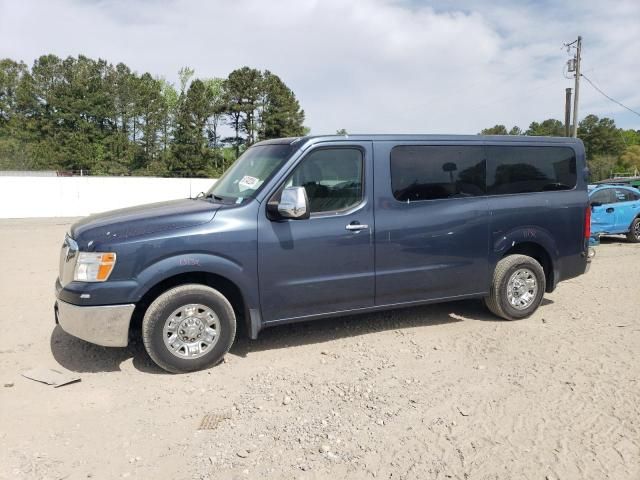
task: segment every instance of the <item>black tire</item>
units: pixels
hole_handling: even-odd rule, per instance
[[[544,271],[540,264],[534,259],[526,255],[514,254],[506,257],[499,261],[495,269],[489,295],[484,299],[485,303],[489,310],[497,316],[507,320],[515,320],[525,318],[533,314],[540,304],[544,295],[546,285],[546,281]],[[525,269],[532,273],[537,283],[537,290],[532,302],[525,308],[520,309],[516,308],[509,302],[507,292],[509,280],[513,274],[521,269]]]
[[[186,284],[171,289],[158,296],[151,304],[145,313],[142,323],[142,337],[145,348],[152,360],[161,368],[172,373],[184,373],[204,369],[219,363],[230,348],[235,338],[236,330],[236,320],[233,308],[225,296],[213,288],[199,284]],[[219,321],[219,329],[217,341],[210,346],[210,350],[196,358],[181,358],[172,352],[165,343],[163,329],[171,314],[181,307],[189,304],[199,304],[211,309]]]
[[[627,240],[632,243],[640,243],[640,217],[633,219],[630,227],[630,231],[627,234]]]

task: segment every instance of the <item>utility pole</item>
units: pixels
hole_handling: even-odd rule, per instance
[[[572,136],[577,138],[578,120],[579,91],[581,71],[581,47],[582,37],[578,35],[577,41],[575,61],[575,95],[573,109],[573,129]]]
[[[571,136],[571,106],[572,88],[566,88],[565,105],[565,136],[567,137]]]

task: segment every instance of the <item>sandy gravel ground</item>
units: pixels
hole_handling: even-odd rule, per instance
[[[476,300],[264,330],[258,341],[239,340],[224,364],[208,371],[178,376],[165,374],[151,364],[140,343],[125,349],[104,349],[73,338],[53,326],[52,306],[59,245],[69,222],[64,220],[0,221],[0,478],[5,479],[227,479],[288,478],[497,479],[640,479],[640,247],[615,239],[602,244],[589,275],[561,284],[532,318],[515,322],[496,321]],[[82,382],[57,389],[22,378],[19,371],[37,366],[67,369],[82,376]],[[207,414],[210,430],[198,429]]]

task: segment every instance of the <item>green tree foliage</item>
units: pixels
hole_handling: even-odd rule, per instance
[[[498,124],[492,127],[484,129],[480,132],[480,135],[522,135],[521,129],[517,126],[512,127],[508,132],[506,126],[501,124]]]
[[[257,137],[257,129],[256,120],[263,90],[263,74],[258,70],[247,67],[243,67],[230,73],[223,86],[225,93],[225,102],[229,111],[229,123],[236,135],[229,140],[236,150],[237,154],[245,147],[254,143]]]
[[[637,144],[628,146],[620,157],[619,164],[624,171],[635,172],[640,172],[640,145]]]
[[[260,118],[259,133],[259,139],[301,136],[305,134],[303,123],[305,115],[299,103],[294,94],[282,81],[278,76],[266,70],[263,75],[263,104]]]
[[[595,155],[587,159],[590,173],[590,180],[595,181],[602,180],[610,177],[617,171],[618,159],[612,155]]]
[[[213,149],[217,148],[220,141],[219,130],[221,120],[226,110],[224,83],[224,79],[220,78],[212,78],[210,79],[204,79],[203,82],[207,90],[208,100],[210,104],[210,115],[207,124],[207,137],[209,144]]]
[[[482,135],[508,135],[508,132],[506,126],[501,124],[498,124],[494,126],[489,128],[484,129],[479,133]]]
[[[588,115],[578,124],[578,136],[583,140],[587,156],[600,155],[613,155],[618,156],[624,151],[625,145],[624,138],[615,124],[614,120],[605,117],[601,119],[594,115]]]
[[[532,122],[529,127],[525,134],[529,136],[565,136],[565,131],[564,124],[560,121],[556,119],[548,119],[540,123],[536,122]]]
[[[66,171],[87,170],[93,174],[207,176],[220,174],[244,148],[261,139],[305,134],[304,113],[292,91],[275,74],[244,67],[231,73],[228,78],[197,79],[189,66],[179,71],[179,88],[148,73],[138,74],[122,63],[116,65],[82,56],[62,59],[54,55],[42,55],[31,66],[9,59],[0,59],[0,169],[50,169]],[[234,136],[229,139],[220,138],[223,125],[232,125]]]
[[[621,130],[621,135],[623,139],[626,146],[640,145],[640,130],[634,130],[628,129],[630,130]]]
[[[205,177],[214,173],[209,165],[206,138],[203,133],[208,119],[211,114],[211,106],[210,91],[201,80],[196,79],[190,85],[186,93],[181,94],[177,115],[173,149],[173,156],[170,162],[169,171],[174,176],[185,176],[192,175]]]

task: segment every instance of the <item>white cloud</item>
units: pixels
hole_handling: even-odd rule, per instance
[[[0,55],[32,62],[39,55],[50,52],[62,56],[82,54],[123,62],[139,72],[146,71],[175,80],[179,67],[189,64],[199,76],[226,76],[232,69],[245,65],[274,71],[294,90],[307,114],[307,123],[314,133],[332,133],[340,127],[353,132],[426,132],[473,133],[497,123],[526,127],[530,121],[563,116],[564,88],[573,85],[561,75],[567,56],[560,45],[583,34],[585,73],[608,93],[633,107],[640,108],[640,71],[637,66],[637,47],[640,43],[640,2],[633,0],[614,2],[561,2],[479,2],[465,1],[432,3],[384,0],[339,1],[335,0],[287,0],[267,2],[258,0],[137,2],[120,0],[84,2],[70,0],[34,1],[0,0]],[[584,82],[580,114],[593,113],[614,117],[621,126],[640,128],[640,120],[603,98]]]

